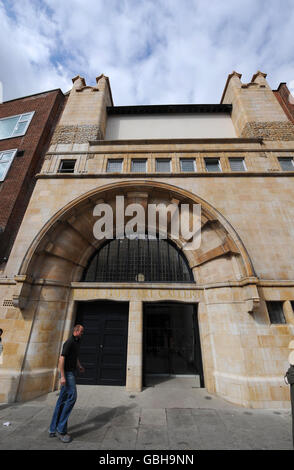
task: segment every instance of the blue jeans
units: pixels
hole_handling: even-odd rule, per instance
[[[77,393],[75,376],[74,372],[65,372],[66,384],[62,386],[60,392],[58,400],[55,408],[50,426],[50,433],[57,431],[62,434],[67,434],[67,424],[69,416],[72,410],[77,398]]]

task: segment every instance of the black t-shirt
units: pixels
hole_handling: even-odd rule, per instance
[[[68,372],[69,371],[75,371],[77,367],[77,362],[79,351],[80,345],[79,338],[78,338],[73,335],[64,343],[61,355],[65,357],[65,361],[64,370]]]

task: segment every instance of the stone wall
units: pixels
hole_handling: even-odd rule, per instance
[[[242,131],[241,137],[248,138],[256,138],[261,137],[264,139],[272,141],[273,140],[282,141],[294,141],[294,125],[290,122],[283,122],[248,122],[244,127]]]
[[[98,140],[102,139],[102,135],[100,129],[98,125],[80,125],[71,126],[59,125],[55,130],[51,143],[52,145],[57,144],[88,143],[89,140]]]

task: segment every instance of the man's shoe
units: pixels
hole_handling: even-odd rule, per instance
[[[49,437],[51,438],[56,437],[56,433],[54,432],[49,432]]]
[[[56,432],[57,437],[62,441],[62,442],[67,443],[71,442],[72,440],[71,436],[67,434],[62,434],[57,431]]]

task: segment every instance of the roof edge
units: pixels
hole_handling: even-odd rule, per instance
[[[64,94],[60,88],[56,88],[58,89],[54,89],[41,92],[33,94],[20,97],[5,101],[1,102],[0,105],[3,104],[5,104],[13,101],[22,100],[27,98],[31,98],[32,97],[49,93],[52,93],[57,91],[63,94],[64,96]]]
[[[139,114],[161,114],[200,113],[231,113],[232,109],[232,104],[176,104],[172,105],[147,105],[125,106],[107,106],[107,113],[110,115]]]

